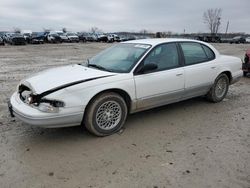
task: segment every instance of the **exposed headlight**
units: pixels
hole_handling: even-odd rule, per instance
[[[59,108],[62,107],[66,106],[65,105],[64,102],[55,100],[43,99],[41,99],[39,103],[35,103],[35,104],[40,111],[45,112],[51,113],[55,113],[59,112]],[[31,100],[33,100],[32,97]]]
[[[27,99],[27,100],[30,105],[33,101],[33,99],[30,95]]]
[[[51,113],[55,113],[59,112],[59,107],[55,107],[48,103],[40,103],[38,107],[39,110],[43,112]]]

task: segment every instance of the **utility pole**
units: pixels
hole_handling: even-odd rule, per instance
[[[215,35],[217,35],[219,28],[219,27],[221,23],[220,19],[221,21],[221,19],[222,18],[218,17],[215,30]]]
[[[229,22],[228,20],[226,30],[225,34],[227,34],[229,26]]]

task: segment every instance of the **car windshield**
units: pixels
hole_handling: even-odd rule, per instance
[[[148,51],[151,46],[152,45],[144,44],[121,43],[121,44],[116,45],[105,50],[96,56],[90,59],[88,65],[89,67],[93,67],[99,69],[105,70],[106,71],[124,73],[129,72],[140,58]]]

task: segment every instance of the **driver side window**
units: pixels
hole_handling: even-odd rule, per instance
[[[177,67],[179,66],[179,58],[176,44],[174,43],[170,43],[168,44],[163,44],[159,46],[158,46],[150,52],[150,54],[146,57],[144,61],[144,65],[149,64],[156,64],[158,68],[155,70],[153,71],[158,71],[165,70]]]

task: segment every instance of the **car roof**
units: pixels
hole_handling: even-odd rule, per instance
[[[155,39],[143,39],[128,41],[122,43],[134,43],[149,44],[153,46],[163,43],[172,42],[196,42],[203,43],[200,41],[191,39],[179,38],[159,38]]]
[[[153,47],[163,43],[176,42],[194,42],[202,44],[204,44],[209,47],[213,50],[216,56],[220,55],[219,54],[219,52],[211,45],[205,42],[197,40],[181,38],[158,38],[154,39],[144,39],[134,40],[123,42],[121,43],[134,44],[147,44],[152,46]]]

